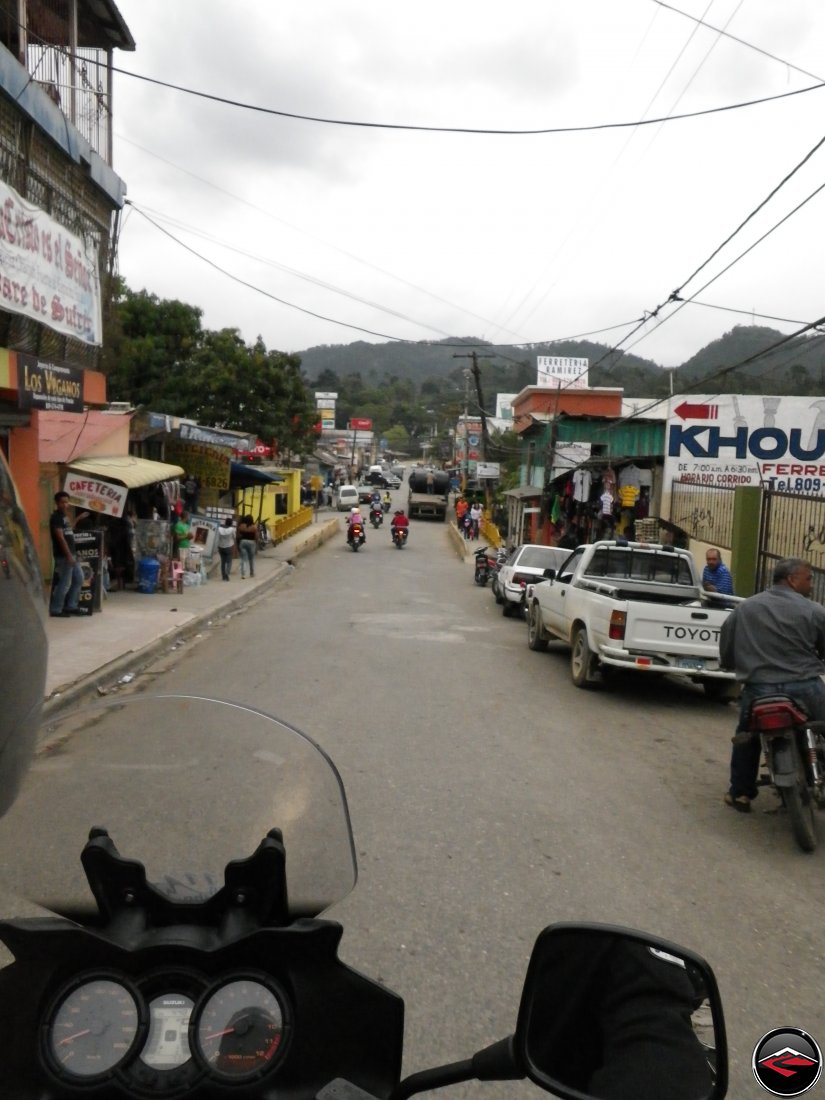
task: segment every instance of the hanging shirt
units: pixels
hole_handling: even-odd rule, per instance
[[[592,479],[590,471],[585,469],[577,469],[572,475],[574,500],[578,502],[584,503],[588,501],[590,495]]]
[[[609,492],[604,492],[599,499],[601,504],[601,514],[610,516],[613,512],[613,495]]]
[[[622,508],[633,508],[640,490],[631,485],[625,485],[619,489],[619,498]]]
[[[633,487],[637,490],[640,488],[639,471],[638,467],[631,463],[620,471],[618,483],[620,488],[627,486]]]

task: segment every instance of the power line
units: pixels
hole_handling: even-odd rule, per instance
[[[112,71],[135,79],[221,104],[271,116],[335,126],[400,131],[506,136],[532,136],[568,133],[579,133],[638,127],[713,115],[760,105],[822,89],[825,85],[825,81],[800,89],[732,104],[674,115],[633,121],[558,127],[519,129],[455,127],[399,123],[386,123],[308,115],[269,108],[200,91],[112,66]]]

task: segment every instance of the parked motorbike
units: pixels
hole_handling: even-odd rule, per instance
[[[373,505],[370,511],[370,521],[375,530],[383,524],[383,518],[384,514],[381,505]]]
[[[365,536],[362,524],[354,523],[349,526],[347,538],[348,544],[354,552],[357,552],[365,542]]]
[[[392,541],[397,549],[401,549],[405,546],[408,536],[408,528],[404,527],[392,527]]]
[[[721,1100],[728,1086],[724,1017],[712,969],[700,955],[647,934],[605,925],[552,924],[539,934],[530,957],[514,1031],[464,1060],[427,1069],[401,1080],[405,1004],[392,990],[345,965],[337,955],[344,928],[321,914],[346,897],[356,882],[355,846],[341,777],[326,753],[299,731],[248,707],[200,698],[139,696],[69,716],[50,731],[61,757],[35,765],[16,804],[0,824],[3,912],[0,939],[14,958],[0,969],[0,1082],[13,1100],[135,1100],[148,1097],[256,1100],[403,1100],[418,1093],[459,1082],[525,1079],[563,1098]],[[66,857],[88,835],[79,861]],[[482,1043],[485,1013],[476,1013]],[[227,730],[231,731],[231,767],[227,760]]]
[[[474,574],[474,580],[476,584],[482,587],[486,585],[496,569],[496,560],[495,551],[491,548],[486,546],[480,548],[474,552],[475,563]]]
[[[816,847],[815,808],[825,808],[825,722],[811,721],[803,709],[790,696],[779,694],[759,698],[752,704],[747,730],[737,734],[735,740],[740,742],[759,737],[767,768],[767,775],[760,779],[760,785],[772,785],[787,811],[795,840],[803,851],[812,852]]]

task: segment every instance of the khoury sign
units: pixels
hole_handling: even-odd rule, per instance
[[[78,368],[38,361],[32,356],[18,352],[18,405],[22,408],[34,408],[40,410],[83,412],[83,371]]]
[[[0,306],[5,310],[23,315],[63,334],[95,346],[102,345],[102,316],[97,243],[91,240],[85,242],[48,216],[45,212],[27,202],[12,188],[0,180]]]
[[[678,396],[670,399],[664,476],[666,492],[674,479],[699,485],[734,487],[742,485],[762,485],[776,491],[825,495],[825,399],[813,397],[777,397],[717,394],[702,396]]]
[[[72,503],[93,512],[118,517],[123,516],[128,490],[125,486],[101,480],[88,475],[69,471],[64,482],[64,491],[68,493]]]

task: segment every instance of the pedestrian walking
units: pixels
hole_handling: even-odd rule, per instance
[[[83,571],[76,557],[73,525],[69,519],[68,512],[70,504],[70,498],[67,492],[61,491],[54,494],[55,509],[51,515],[49,525],[53,552],[55,579],[50,601],[49,612],[52,617],[63,617],[78,616],[84,614],[78,607],[78,602],[83,580]],[[88,516],[89,512],[82,512],[74,519],[76,523]]]
[[[470,515],[472,526],[472,537],[475,541],[479,538],[480,526],[483,514],[483,509],[481,503],[475,502],[470,509]]]
[[[240,561],[240,571],[241,579],[245,579],[247,568],[250,577],[254,577],[254,564],[257,548],[257,528],[252,515],[245,515],[237,524],[237,538]]]
[[[221,576],[224,581],[229,581],[230,577],[233,557],[235,550],[237,535],[232,516],[228,515],[224,519],[223,524],[218,528],[217,537],[218,548],[221,562]]]

